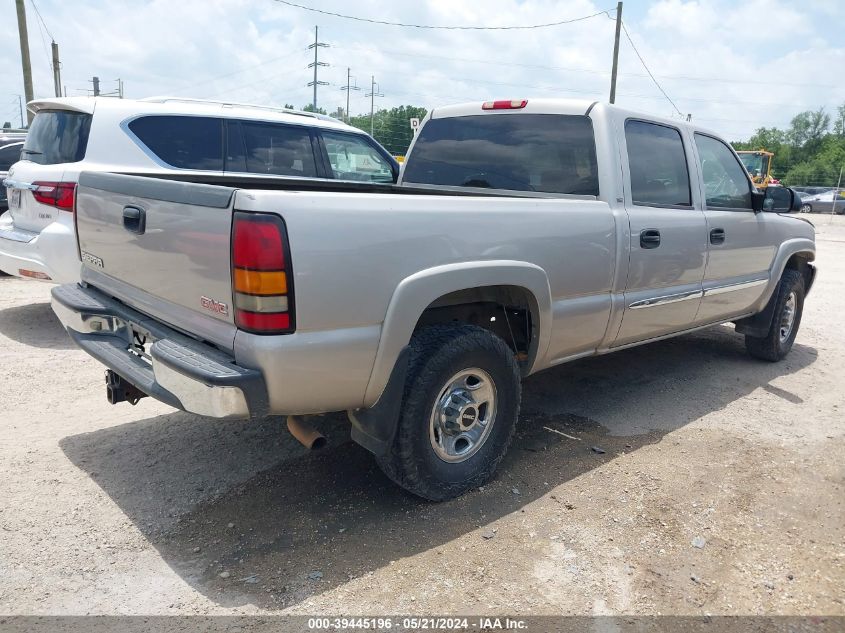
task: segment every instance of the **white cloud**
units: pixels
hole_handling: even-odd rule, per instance
[[[45,21],[61,47],[63,81],[70,94],[82,94],[93,74],[99,76],[104,90],[113,90],[120,76],[130,97],[169,94],[302,106],[311,101],[308,43],[312,42],[314,24],[320,25],[320,39],[332,45],[319,53],[331,66],[320,70],[320,80],[332,83],[319,89],[319,104],[331,110],[345,103],[346,66],[350,66],[361,90],[352,92],[352,113],[369,111],[369,80],[373,74],[385,96],[376,100],[381,107],[409,104],[431,107],[449,102],[504,97],[556,96],[606,100],[608,95],[614,23],[605,16],[545,29],[485,32],[426,30],[376,25],[315,14],[268,0],[74,0],[36,0]],[[627,1],[625,21],[641,54],[679,108],[701,122],[734,138],[748,136],[757,126],[785,126],[797,111],[824,106],[830,110],[845,101],[845,86],[838,75],[845,64],[845,47],[834,24],[845,23],[842,3],[811,0],[797,8],[780,0],[716,1],[661,0],[647,5]],[[551,0],[419,0],[411,2],[303,0],[303,4],[331,11],[385,20],[432,24],[496,26],[539,23],[585,16],[614,4],[577,0],[564,3]],[[670,115],[672,108],[649,79],[623,35],[617,102],[636,109]],[[16,120],[16,96],[23,89],[13,11],[6,15],[7,37],[0,39],[0,119]],[[31,4],[27,4],[35,90],[37,96],[51,96],[49,60]]]

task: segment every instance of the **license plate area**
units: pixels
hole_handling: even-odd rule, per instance
[[[10,188],[7,190],[8,194],[8,204],[10,209],[19,209],[21,200],[21,189]]]
[[[127,342],[127,351],[135,355],[144,360],[148,364],[152,365],[152,358],[150,354],[150,350],[152,345],[156,340],[148,330],[134,323],[116,319],[116,324],[118,331],[122,332]]]

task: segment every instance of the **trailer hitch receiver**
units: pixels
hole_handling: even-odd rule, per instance
[[[124,379],[119,375],[110,369],[106,371],[105,379],[107,390],[107,399],[110,404],[115,404],[125,401],[134,406],[140,399],[148,395]]]

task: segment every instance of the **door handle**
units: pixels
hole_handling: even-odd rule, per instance
[[[646,229],[641,231],[640,236],[640,246],[644,249],[653,249],[659,247],[661,242],[661,235],[659,230],[655,229]]]
[[[726,236],[724,228],[715,228],[710,231],[709,235],[710,243],[716,245],[725,243],[725,238]]]
[[[123,222],[124,228],[130,232],[141,235],[145,232],[145,226],[146,220],[145,211],[140,208],[132,206],[126,206],[123,210]]]

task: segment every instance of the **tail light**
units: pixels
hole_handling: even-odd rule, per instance
[[[74,212],[76,183],[70,182],[33,182],[34,189],[33,194],[35,200],[43,204],[55,207],[63,211]]]
[[[232,276],[234,293],[235,321],[238,328],[259,334],[277,334],[293,332],[295,328],[292,280],[288,242],[284,221],[277,215],[235,212],[232,235]]]
[[[482,110],[488,110],[513,109],[523,109],[527,104],[527,100],[503,100],[487,101],[482,104]]]

